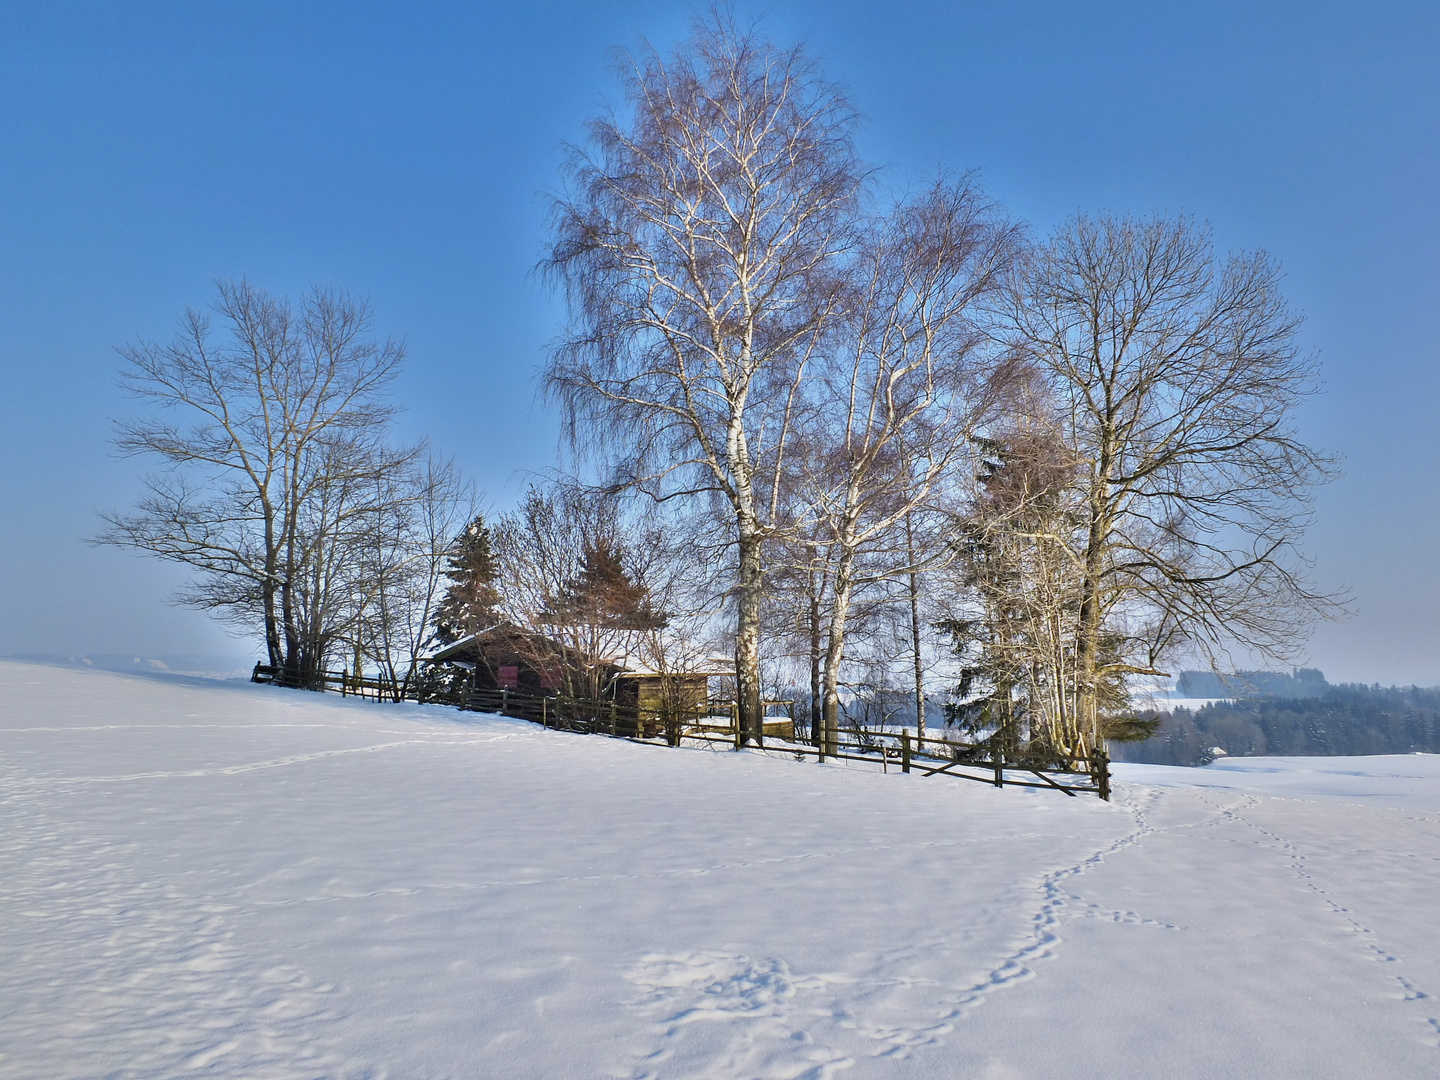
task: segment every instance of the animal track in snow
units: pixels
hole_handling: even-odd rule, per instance
[[[707,1080],[827,1080],[854,1063],[849,1057],[816,1041],[810,1030],[817,1013],[796,1000],[799,992],[822,989],[829,981],[850,981],[844,977],[793,979],[784,961],[773,958],[756,961],[746,956],[711,952],[696,952],[672,955],[652,954],[644,956],[625,976],[644,993],[635,1005],[649,1020],[660,1047],[644,1056],[632,1076],[636,1080],[696,1078]]]
[[[1402,958],[1378,939],[1376,934],[1358,918],[1352,908],[1337,901],[1310,870],[1308,858],[1296,843],[1242,814],[1236,817],[1237,821],[1261,836],[1284,856],[1293,872],[1307,889],[1343,924],[1361,941],[1364,954],[1374,961],[1387,964],[1403,964]],[[1392,976],[1402,991],[1394,996],[1401,1002],[1432,1000],[1432,994],[1398,972]],[[1436,1018],[1426,1017],[1422,1019],[1435,1035],[1440,1035],[1440,1025]],[[1258,805],[1258,801],[1252,797],[1248,809]],[[1407,815],[1404,820],[1426,822]],[[1435,1046],[1440,1047],[1440,1042],[1431,1042]]]
[[[649,1019],[656,1047],[645,1052],[633,1072],[616,1074],[639,1080],[655,1078],[802,1078],[822,1080],[850,1067],[859,1055],[901,1060],[944,1041],[968,1013],[997,991],[1035,977],[1037,962],[1052,956],[1063,941],[1058,929],[1064,918],[1104,918],[1118,923],[1181,929],[1130,911],[1111,911],[1087,902],[1065,886],[1153,831],[1141,807],[1131,806],[1137,828],[1077,862],[1047,872],[1039,883],[1040,905],[1029,920],[1029,933],[976,981],[959,987],[931,979],[843,974],[794,975],[783,960],[714,952],[644,955],[625,976],[644,993],[633,1005]],[[876,1002],[887,990],[921,987],[930,998],[930,1008],[922,1014],[907,1010],[907,1023],[893,1023],[895,1012]],[[878,971],[892,970],[908,957],[953,947],[954,935],[941,934],[920,949],[914,941],[878,960]]]

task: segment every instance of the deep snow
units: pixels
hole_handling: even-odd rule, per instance
[[[1115,803],[758,754],[647,747],[438,708],[384,706],[256,686],[0,663],[0,1077],[520,1078],[1073,1077],[1427,1077],[1440,1074],[1440,757],[1232,760],[1202,771],[1122,765]]]

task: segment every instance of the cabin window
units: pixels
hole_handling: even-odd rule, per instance
[[[508,689],[517,689],[519,684],[519,665],[499,665],[498,670],[498,680],[500,687]]]
[[[546,668],[539,671],[539,683],[542,688],[548,690],[555,690],[560,688],[561,684],[561,674],[558,669],[550,668]]]

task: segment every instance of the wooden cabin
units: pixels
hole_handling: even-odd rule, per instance
[[[505,690],[515,695],[506,711],[527,718],[539,709],[538,698],[565,698],[562,711],[594,712],[599,719],[609,716],[618,733],[652,737],[676,730],[674,725],[722,729],[730,723],[730,703],[711,701],[710,680],[733,674],[721,661],[708,661],[703,670],[676,672],[661,670],[630,657],[595,658],[547,637],[511,624],[499,624],[450,644],[428,658],[428,663],[455,666],[468,670],[470,687],[487,708],[495,707],[493,699],[484,697]],[[766,717],[764,734],[773,738],[793,738],[793,723],[786,717]]]
[[[734,718],[732,702],[714,701],[709,694],[710,679],[733,677],[733,669],[726,669],[679,673],[660,672],[646,669],[621,671],[616,677],[616,699],[634,710],[644,730],[660,733],[675,719],[685,728],[698,727],[710,730],[733,730]],[[788,715],[767,715],[764,720],[764,737],[788,740],[794,739],[794,719]]]
[[[598,674],[601,685],[612,678],[619,668],[600,662],[598,673],[596,661],[552,639],[508,623],[502,623],[460,639],[433,654],[427,662],[461,667],[471,672],[471,689],[486,691],[507,690],[536,697],[556,695],[567,687],[590,685],[589,679]]]

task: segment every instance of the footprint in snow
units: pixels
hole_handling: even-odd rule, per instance
[[[783,960],[772,958],[756,960],[746,956],[714,952],[645,955],[625,975],[643,994],[632,1003],[650,1022],[654,1043],[628,1075],[636,1080],[662,1076],[669,1080],[693,1077],[715,1080],[826,1080],[854,1063],[846,1054],[817,1042],[811,1027],[833,1015],[821,1002],[801,1003],[801,996],[844,978],[794,978]]]

